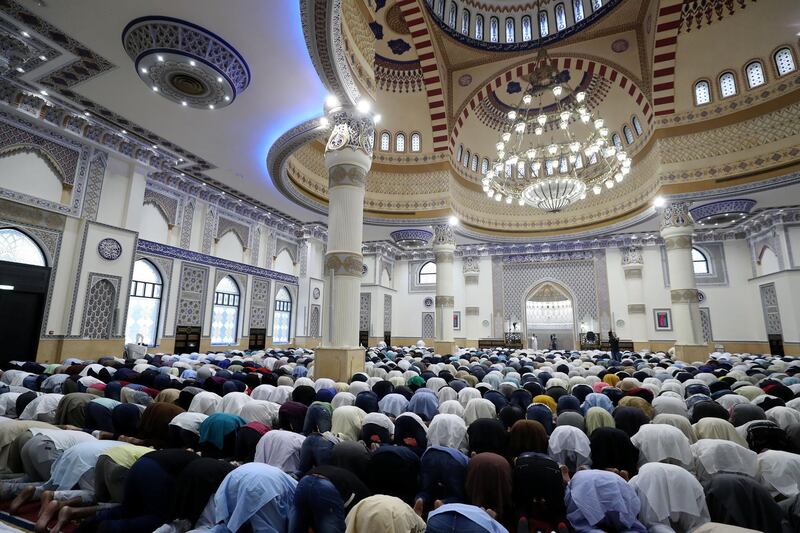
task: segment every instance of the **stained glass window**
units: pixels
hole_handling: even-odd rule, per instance
[[[395,148],[397,152],[404,152],[405,150],[405,134],[401,132],[396,134],[395,143]]]
[[[420,152],[421,148],[421,138],[420,134],[415,132],[416,133],[412,133],[411,138],[411,151],[414,152]]]
[[[479,158],[477,154],[473,154],[470,165],[470,167],[473,172],[477,171],[478,164],[478,160]]]
[[[292,299],[290,294],[286,288],[282,287],[276,295],[273,323],[273,343],[278,344],[284,344],[289,342],[291,323],[292,303]]]
[[[22,232],[11,228],[4,228],[0,230],[0,261],[5,261],[40,266],[46,266],[46,262],[45,257],[38,245],[32,239]]]
[[[632,123],[636,132],[637,135],[641,135],[643,131],[641,124],[637,116],[633,115],[635,116],[632,116]]]
[[[506,18],[506,43],[513,43],[515,39],[515,26],[513,18]]]
[[[483,40],[484,23],[484,19],[482,15],[476,15],[475,26],[475,40]]]
[[[489,163],[488,159],[484,158],[481,163],[481,173],[486,174],[484,173],[488,172],[489,167]]]
[[[461,33],[465,35],[469,35],[470,23],[470,13],[468,9],[464,9],[462,13]]]
[[[540,37],[546,37],[549,33],[549,23],[548,16],[546,11],[541,11],[539,14],[539,23]]]
[[[632,144],[634,141],[634,137],[631,129],[626,125],[623,128],[623,133],[627,144]]]
[[[215,290],[214,297],[214,304],[212,313],[211,332],[211,344],[235,344],[237,337],[240,292],[236,283],[229,275],[220,280]]]
[[[779,77],[796,70],[795,60],[790,49],[785,47],[775,52],[774,56],[774,60]]]
[[[499,20],[495,17],[490,17],[490,41],[496,43],[499,39]]]
[[[461,161],[463,153],[463,145],[459,145],[456,156],[456,160],[459,162]]]
[[[450,27],[455,28],[456,24],[457,14],[457,6],[455,2],[451,2],[448,20],[448,24]]]
[[[125,333],[126,343],[136,343],[138,335],[142,335],[142,343],[148,346],[155,346],[157,338],[163,284],[161,275],[152,263],[145,259],[140,259],[134,263]]]
[[[592,3],[593,11],[596,11],[602,8],[603,3],[602,0],[592,0]]]
[[[721,75],[719,79],[719,83],[720,93],[723,98],[729,97],[735,95],[737,91],[735,75],[731,72],[726,72]]]
[[[582,0],[573,0],[573,9],[575,22],[578,22],[584,19],[584,12]]]
[[[711,100],[710,86],[707,80],[701,80],[696,83],[694,88],[695,98],[695,105],[702,105],[710,102]]]
[[[565,8],[563,2],[555,6],[555,15],[557,31],[561,31],[565,29],[567,25]]]
[[[521,20],[522,36],[522,41],[530,41],[532,38],[532,31],[531,20],[530,16],[525,15]]]
[[[389,151],[390,149],[391,140],[391,136],[388,132],[384,132],[381,134],[380,149],[383,151]]]
[[[766,80],[764,74],[763,67],[760,61],[753,61],[747,65],[746,72],[748,83],[749,88],[754,88],[764,84]]]
[[[620,137],[616,132],[612,136],[612,141],[614,146],[620,151],[623,147]]]

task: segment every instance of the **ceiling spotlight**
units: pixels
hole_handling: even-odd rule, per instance
[[[214,104],[210,104],[209,103],[208,108],[214,110],[212,109],[216,109],[215,108]]]
[[[665,198],[661,196],[657,196],[653,201],[653,205],[658,208],[663,207],[666,203],[666,202]]]
[[[365,99],[360,99],[356,106],[357,111],[364,114],[368,113],[371,107],[369,102]]]
[[[155,144],[153,144],[152,147],[154,149],[158,149],[158,146]]]
[[[46,96],[48,96],[48,92],[45,90],[43,89],[39,91],[41,95]]]
[[[152,86],[152,90],[155,92],[158,92],[159,90],[160,89],[156,86]]]
[[[458,217],[454,216],[450,216],[448,220],[448,224],[451,226],[456,226],[459,224],[459,220]]]
[[[143,66],[140,70],[143,74],[147,74],[148,73],[148,69],[144,67]]]
[[[162,55],[158,55],[157,57],[157,61],[159,62],[163,62],[164,61],[164,57]]]
[[[28,32],[24,31],[22,31],[21,34],[23,37],[28,38],[30,37],[30,34]]]
[[[193,67],[196,66],[196,62],[194,60],[190,60],[189,63],[189,65]]]
[[[182,100],[181,105],[185,107],[189,105],[188,104],[187,101],[183,101]]]
[[[123,129],[122,131],[121,129],[121,133],[124,135],[127,135],[128,131],[127,133],[127,130]]]
[[[20,73],[24,73],[26,71],[23,68],[18,66],[15,70]]]
[[[223,78],[220,76],[219,75],[216,79],[216,80],[218,83],[222,83],[223,82]]]
[[[84,114],[86,116],[90,116],[90,112],[89,111],[85,111]]]
[[[47,57],[44,55],[40,55],[39,58],[42,61],[47,61]]]
[[[230,99],[231,99],[229,95],[225,95],[224,98],[225,101],[230,101]]]

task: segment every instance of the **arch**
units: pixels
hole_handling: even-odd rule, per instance
[[[297,264],[288,248],[284,248],[276,254],[273,264],[273,269],[276,271],[288,274],[295,275]]]
[[[539,280],[532,284],[524,294],[520,309],[524,310],[525,316],[519,319],[523,321],[523,326],[522,330],[526,340],[530,338],[531,334],[535,332],[528,323],[527,301],[537,301],[533,299],[542,289],[551,288],[556,292],[571,302],[571,311],[572,315],[571,326],[571,338],[573,346],[577,346],[578,319],[575,308],[577,300],[576,296],[570,288],[566,286],[560,281],[553,278],[546,277]],[[538,341],[540,349],[546,347],[550,340],[539,338]],[[567,349],[563,346],[559,346],[560,349]]]
[[[62,184],[72,183],[67,178],[65,171],[52,154],[43,147],[29,143],[18,143],[0,148],[0,158],[9,157],[16,154],[25,153],[29,153],[40,157],[56,175]]]
[[[388,265],[384,263],[381,269],[380,279],[380,283],[385,286],[391,286],[392,278],[392,273]]]
[[[513,17],[508,17],[505,21],[505,38],[507,43],[511,43],[515,42],[515,21]]]
[[[395,136],[395,152],[406,152],[406,138],[404,132],[398,132]]]
[[[627,144],[631,145],[634,141],[634,137],[632,131],[628,125],[624,125],[623,128],[623,134]]]
[[[382,131],[380,139],[380,150],[386,152],[391,150],[391,134],[387,131]]]
[[[419,285],[435,285],[437,278],[437,264],[433,261],[427,261],[421,265],[417,273],[417,281]]]
[[[295,254],[290,246],[286,244],[279,244],[279,246],[276,250],[275,255],[278,256],[283,252],[287,254],[290,259],[292,263],[296,263],[297,261]]]
[[[287,287],[283,286],[276,292],[273,319],[273,331],[272,336],[273,344],[285,344],[289,342],[291,331],[292,303],[293,302],[291,294]]]
[[[482,14],[477,14],[475,18],[475,34],[474,36],[476,40],[483,40],[484,36],[484,18]]]
[[[798,69],[794,52],[789,46],[782,46],[773,52],[772,56],[773,60],[773,65],[778,78],[796,71]]]
[[[35,239],[25,232],[19,229],[11,227],[0,228],[0,261],[4,261],[35,266],[39,266],[44,267],[48,266],[48,257],[43,248]]]
[[[3,177],[2,186],[7,189],[58,204],[62,202],[65,189],[65,184],[62,176],[49,158],[45,156],[43,151],[37,147],[34,149],[16,149],[6,150],[0,153],[0,173]]]
[[[142,336],[143,344],[154,347],[157,343],[160,322],[163,288],[163,277],[157,266],[150,260],[143,258],[135,261],[131,280],[125,334],[126,343],[136,343],[138,335]]]
[[[229,228],[221,235],[217,239],[214,246],[214,255],[220,257],[239,262],[244,262],[245,245],[240,234],[234,228]]]
[[[238,336],[240,301],[241,292],[238,284],[232,276],[226,274],[217,284],[215,288],[212,313],[211,328],[211,345],[232,345],[236,344]]]
[[[489,32],[490,36],[490,42],[499,42],[499,18],[492,16],[494,17],[490,17],[490,22],[489,26],[490,26]]]
[[[704,250],[697,247],[693,247],[691,253],[694,275],[706,275],[712,273],[708,253]]]
[[[147,201],[143,203],[139,226],[139,238],[142,239],[168,244],[170,229],[168,219],[163,209],[157,203]]]
[[[721,73],[718,79],[718,83],[720,95],[722,99],[734,96],[738,93],[737,81],[735,74],[733,71],[726,71]]]
[[[411,152],[421,152],[421,134],[418,132],[413,132],[410,137],[410,146]]]
[[[757,262],[757,275],[762,276],[780,271],[780,263],[777,254],[768,245],[764,245],[759,252]]]
[[[631,118],[631,122],[637,135],[638,136],[639,136],[643,133],[643,129],[639,120],[637,116],[633,115]]]
[[[745,74],[745,78],[747,81],[747,85],[749,89],[753,89],[765,84],[767,80],[766,74],[761,60],[756,59],[747,63],[744,69]]]
[[[571,69],[578,70],[593,75],[595,74],[609,81],[623,89],[636,103],[641,109],[643,115],[649,123],[653,121],[653,114],[650,102],[641,89],[630,76],[610,64],[602,62],[597,58],[581,58],[561,56],[550,56],[558,70]],[[491,77],[489,82],[473,91],[472,95],[463,104],[455,115],[457,118],[450,139],[450,146],[455,148],[460,130],[471,113],[480,107],[480,102],[505,85],[511,76],[520,77],[529,75],[535,66],[536,61],[525,61],[504,68]]]
[[[711,92],[711,87],[710,83],[706,78],[696,81],[693,87],[694,103],[697,106],[705,105],[712,101]]]

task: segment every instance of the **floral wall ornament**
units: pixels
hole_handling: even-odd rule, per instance
[[[394,39],[387,42],[387,44],[392,51],[396,55],[401,55],[408,51],[411,47],[405,40],[401,39]]]
[[[383,26],[379,23],[375,21],[371,21],[368,25],[374,36],[376,40],[382,40],[384,35],[383,34]]]
[[[122,255],[122,246],[118,240],[111,238],[104,238],[99,242],[97,247],[98,253],[102,258],[111,261],[116,260]]]

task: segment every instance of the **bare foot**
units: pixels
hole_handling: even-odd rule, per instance
[[[73,509],[69,506],[65,506],[60,509],[55,525],[51,528],[50,533],[60,533],[61,529],[69,522],[72,520],[73,513]]]
[[[51,501],[46,504],[42,503],[41,513],[35,525],[35,531],[38,533],[45,533],[47,530],[47,526],[53,518],[59,511],[62,505],[57,501]]]
[[[415,502],[413,507],[416,514],[421,517],[423,516],[424,507],[424,503],[422,499],[418,498]]]
[[[21,493],[14,498],[8,509],[9,514],[14,514],[26,503],[33,498],[35,491],[35,487],[25,487]]]
[[[40,508],[37,517],[41,517],[45,509],[48,505],[54,498],[54,492],[49,490],[43,492],[41,497],[40,504]]]
[[[445,504],[444,503],[442,500],[435,500],[434,505],[434,509],[437,509]]]
[[[619,473],[619,474],[625,481],[629,481],[630,477],[630,473],[625,470],[621,470]]]

